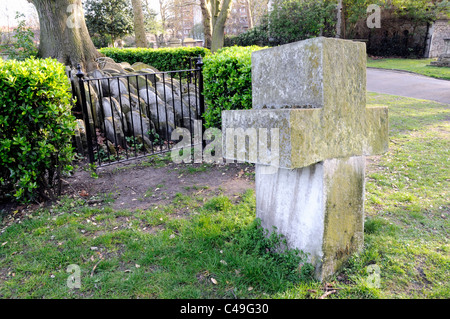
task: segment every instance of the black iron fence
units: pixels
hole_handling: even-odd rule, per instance
[[[184,70],[164,72],[154,72],[149,69],[143,71],[111,76],[104,76],[100,71],[87,78],[79,66],[77,74],[85,129],[87,155],[90,163],[94,163],[98,166],[103,166],[138,158],[168,152],[172,150],[179,140],[172,140],[172,132],[179,127],[186,129],[193,133],[194,127],[202,117],[204,110],[202,64],[201,56],[193,61],[195,68]],[[191,145],[194,146],[194,139],[191,137]]]

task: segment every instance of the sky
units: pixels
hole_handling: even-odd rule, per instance
[[[23,13],[27,16],[32,16],[34,12],[37,18],[37,14],[33,5],[26,0],[0,0],[0,26],[8,26],[13,27],[15,24],[15,15],[16,11]],[[158,0],[148,0],[150,6],[158,12],[159,12],[159,7]]]
[[[32,14],[35,10],[33,6],[25,0],[0,0],[0,26],[9,26],[11,27],[15,25],[15,15],[17,11],[23,13],[28,16]],[[8,19],[9,16],[9,21]]]

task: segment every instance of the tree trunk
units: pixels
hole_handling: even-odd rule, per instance
[[[223,47],[224,41],[224,34],[225,24],[228,17],[229,12],[231,8],[231,0],[200,0],[200,5],[202,10],[204,27],[205,39],[205,47],[209,48],[208,44],[210,43],[210,47],[212,52],[215,52],[219,49]],[[208,38],[210,33],[210,42]]]
[[[211,14],[210,10],[209,3],[210,0],[200,0],[200,5],[202,13],[203,19],[204,34],[204,38],[205,44],[204,42],[204,47],[211,49],[212,35],[211,18]]]
[[[211,45],[211,52],[215,52],[223,47],[224,43],[225,34],[224,33],[225,25],[216,25],[216,26],[213,31]]]
[[[144,19],[144,15],[143,13],[141,0],[132,0],[133,13],[134,19],[134,24],[135,36],[136,46],[139,47],[148,47],[148,44],[145,31]]]
[[[337,8],[337,14],[336,33],[336,38],[341,38],[342,36],[342,17],[343,11],[342,13],[343,5],[343,0],[339,0]]]
[[[50,0],[29,0],[27,1],[33,3],[37,10],[40,24],[40,37],[39,56],[43,58],[51,57],[56,59],[60,62],[73,68],[79,63],[81,64],[83,69],[87,71],[97,68],[94,60],[103,55],[96,50],[92,42],[86,26],[83,13],[81,0],[60,0],[56,1]]]
[[[246,7],[247,5],[248,28],[249,30],[253,28],[254,26],[253,13],[252,8],[250,2],[250,0],[247,0]]]

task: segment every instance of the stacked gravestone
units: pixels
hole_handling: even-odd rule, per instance
[[[388,112],[386,107],[366,108],[366,57],[365,44],[352,41],[320,37],[254,52],[252,56],[252,70],[253,110],[222,112],[224,156],[227,160],[249,161],[256,164],[256,216],[262,220],[262,226],[271,231],[275,226],[277,231],[285,236],[290,248],[297,248],[309,254],[310,260],[315,266],[317,279],[323,280],[338,271],[351,254],[361,249],[363,243],[365,155],[380,154],[388,149]],[[238,143],[246,140],[242,133],[249,135],[247,144]],[[268,131],[273,133],[272,140],[267,137]],[[269,155],[265,154],[265,147],[270,148]]]

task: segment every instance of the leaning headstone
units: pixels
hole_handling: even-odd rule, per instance
[[[346,40],[320,37],[254,52],[252,56],[252,86],[253,110],[226,111],[222,112],[224,156],[227,160],[256,162],[256,216],[261,219],[262,226],[270,231],[274,229],[285,236],[289,247],[298,249],[309,254],[310,261],[315,267],[316,279],[324,280],[340,269],[352,253],[359,251],[363,247],[365,155],[384,153],[388,148],[388,111],[386,107],[366,108],[366,57],[365,44]]]

